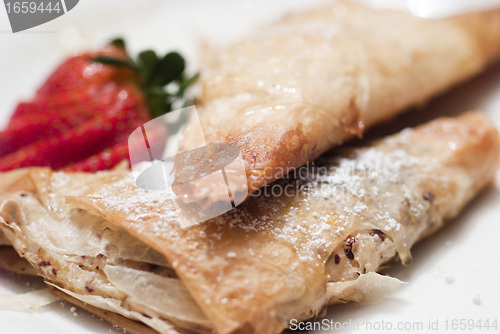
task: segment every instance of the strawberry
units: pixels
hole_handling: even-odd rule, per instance
[[[124,67],[120,68],[114,68],[98,63],[89,61],[90,58],[105,56],[111,57],[125,61],[130,60],[123,47],[111,43],[98,52],[90,52],[69,58],[60,65],[49,77],[42,85],[35,95],[35,99],[40,100],[56,97],[66,97],[71,94],[94,89],[101,87],[106,84],[112,82],[129,81],[136,74],[129,68]]]
[[[57,135],[66,130],[74,126],[72,120],[62,119],[55,120],[45,115],[35,115],[27,119],[18,119],[10,123],[8,128],[0,133],[0,158],[38,140]]]
[[[77,98],[67,99],[61,99],[58,101],[52,101],[48,100],[46,103],[42,102],[37,102],[33,101],[27,102],[22,102],[18,104],[12,115],[10,121],[9,125],[18,118],[22,118],[26,116],[31,116],[38,113],[42,113],[49,112],[52,110],[57,110],[61,108],[74,108],[87,96],[86,91],[81,94]]]
[[[112,83],[105,85],[98,90],[94,89],[55,97],[43,99],[35,99],[30,102],[22,102],[18,104],[10,120],[12,122],[21,117],[28,116],[39,113],[48,114],[58,114],[62,117],[70,118],[75,115],[83,116],[88,118],[96,113],[94,109],[98,108],[102,109],[113,103],[121,87]]]
[[[141,52],[136,63],[127,56],[123,41],[116,40],[98,52],[89,52],[67,59],[55,70],[38,90],[32,100],[18,105],[9,123],[8,128],[0,133],[0,171],[27,166],[48,166],[57,169],[70,165],[72,170],[96,170],[109,168],[128,156],[126,149],[129,133],[152,118],[171,110],[172,104],[181,101],[186,88],[196,80],[197,76],[185,79],[183,72],[185,67],[183,58],[178,53],[169,53],[160,60],[153,51]],[[173,94],[167,92],[162,86],[176,82],[179,90]]]
[[[7,155],[0,158],[0,170],[3,171],[15,168],[29,166],[49,166],[56,169],[65,166],[69,162],[81,160],[95,154],[120,141],[126,140],[128,134],[143,123],[145,119],[140,119],[136,116],[144,112],[136,112],[143,107],[138,102],[138,98],[132,94],[129,94],[111,108],[102,113],[98,114],[92,119],[68,131],[60,133],[54,136],[37,141],[13,153]]]
[[[139,157],[135,157],[136,160],[141,161],[150,161],[151,157],[160,157],[163,151],[166,143],[167,132],[165,127],[159,125],[154,127],[148,126],[147,137],[149,148],[153,151],[144,150],[144,144],[143,137],[140,138],[134,137],[133,142],[128,141],[122,141],[114,146],[84,160],[66,167],[65,170],[72,171],[79,171],[96,172],[96,171],[110,168],[114,166],[124,159],[129,159],[129,148],[142,155]]]
[[[73,106],[50,109],[46,105],[22,103],[22,106],[25,110],[29,108],[31,109],[29,113],[20,113],[11,119],[8,129],[0,133],[0,157],[20,149],[25,146],[41,139],[56,135],[75,127],[80,124],[88,121],[100,113],[111,112],[115,111],[118,116],[122,111],[118,108],[123,107],[123,102],[120,97],[127,95],[130,101],[131,95],[135,101],[142,101],[142,99],[134,87],[130,87],[126,88],[120,87],[120,89],[114,88],[105,94],[101,95],[99,99],[84,101]],[[149,119],[148,113],[141,107],[137,107],[135,113],[131,113],[129,117],[139,119],[144,122]]]
[[[65,170],[71,171],[75,171],[96,172],[100,170],[108,169],[116,165],[123,160],[128,158],[128,147],[127,142],[123,141],[124,142],[119,143],[114,146],[103,151],[84,160],[80,161],[65,168]]]

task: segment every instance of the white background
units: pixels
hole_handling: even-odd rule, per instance
[[[0,4],[0,128],[4,125],[18,101],[30,99],[36,88],[61,60],[72,53],[87,48],[96,48],[115,36],[125,36],[132,54],[149,47],[161,52],[177,49],[187,56],[191,69],[196,70],[201,43],[224,43],[240,37],[255,25],[272,19],[288,11],[323,1],[265,1],[245,0],[167,1],[81,0],[79,4],[66,15],[44,25],[16,34],[11,33],[4,7]],[[363,326],[356,330],[330,331],[334,333],[404,333],[396,329],[399,323],[423,323],[423,330],[405,332],[410,333],[443,333],[446,319],[476,319],[497,319],[500,327],[500,180],[482,193],[459,217],[438,233],[415,247],[413,264],[407,269],[396,263],[386,272],[408,283],[391,296],[380,303],[370,305],[350,304],[331,307],[325,318],[340,322],[359,321],[371,322],[373,328],[392,326],[393,330],[365,330]],[[500,129],[500,66],[494,66],[485,73],[433,101],[425,108],[411,111],[390,124],[371,132],[371,136],[377,136],[415,125],[442,115],[455,115],[467,110],[480,108],[486,112]],[[70,304],[57,302],[37,314],[6,311],[0,311],[0,333],[120,333],[121,331],[79,309],[70,313]],[[41,287],[40,281],[0,271],[0,294],[15,294]],[[428,330],[428,321],[439,319],[440,331]],[[464,331],[462,333],[500,333],[500,329]],[[480,305],[473,303],[472,298],[480,294]],[[449,329],[448,333],[460,332]]]

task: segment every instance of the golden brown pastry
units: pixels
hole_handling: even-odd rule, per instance
[[[198,110],[207,142],[225,142],[239,145],[245,163],[249,194],[269,183],[356,135],[361,136],[367,128],[391,118],[409,107],[422,105],[433,96],[481,71],[500,56],[500,9],[442,19],[422,19],[403,12],[372,9],[358,3],[343,1],[286,16],[277,22],[263,27],[243,40],[222,48],[214,48],[207,57],[203,73],[203,92]]]
[[[303,320],[315,316],[328,304],[351,301],[374,301],[395,290],[400,281],[375,273],[379,267],[397,255],[405,265],[411,261],[410,249],[415,242],[435,231],[452,218],[483,188],[493,179],[499,161],[500,139],[498,132],[481,113],[470,113],[455,119],[443,118],[412,130],[408,129],[365,147],[348,149],[327,155],[297,173],[261,189],[259,194],[228,213],[199,225],[182,228],[178,225],[170,193],[145,190],[135,187],[135,174],[120,170],[95,174],[53,172],[45,168],[31,168],[0,175],[0,179],[7,179],[17,172],[25,176],[0,199],[0,227],[18,253],[31,263],[50,285],[85,303],[144,323],[160,332],[278,333],[290,325],[290,319]]]

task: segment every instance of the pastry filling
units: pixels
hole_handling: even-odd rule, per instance
[[[0,222],[7,227],[4,231],[18,252],[30,262],[46,280],[51,285],[84,302],[143,322],[156,330],[165,331],[174,326],[200,332],[207,332],[210,327],[208,320],[163,256],[122,229],[112,225],[100,217],[94,216],[81,209],[73,209],[61,220],[47,213],[45,209],[34,196],[24,194],[22,201],[30,210],[22,210],[18,202],[10,200],[4,203],[1,209],[10,220]]]
[[[396,249],[393,241],[383,232],[377,229],[358,231],[352,234],[341,244],[333,251],[326,263],[326,269],[328,281],[333,282],[354,280],[362,274],[369,272],[375,271],[393,258],[396,254]]]

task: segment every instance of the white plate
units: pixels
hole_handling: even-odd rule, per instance
[[[61,60],[69,54],[80,49],[98,47],[114,36],[124,36],[132,53],[148,47],[162,52],[173,49],[179,50],[188,57],[191,68],[196,68],[198,47],[202,42],[224,43],[241,36],[250,29],[287,11],[324,1],[319,0],[311,1],[216,0],[164,1],[84,0],[67,14],[53,21],[25,32],[11,34],[5,10],[0,7],[0,126],[4,125],[18,101],[30,98],[34,90]],[[407,269],[396,263],[387,272],[408,283],[390,297],[375,305],[348,304],[331,307],[325,318],[323,332],[344,333],[445,333],[446,327],[449,333],[500,333],[500,263],[498,256],[500,249],[500,180],[496,185],[488,189],[463,212],[461,216],[435,235],[414,247],[414,263]],[[455,115],[470,109],[482,108],[500,129],[500,66],[495,66],[480,76],[435,100],[422,110],[415,110],[401,117],[390,126],[371,133],[378,134],[421,123],[441,115]],[[0,311],[0,333],[117,333],[121,331],[79,309],[72,313],[69,304],[56,302],[37,314],[6,311]],[[40,281],[0,271],[0,294],[16,294],[43,286]],[[489,320],[497,319],[498,328],[466,330],[460,331],[460,319]],[[473,303],[473,298],[479,294],[480,304]]]

